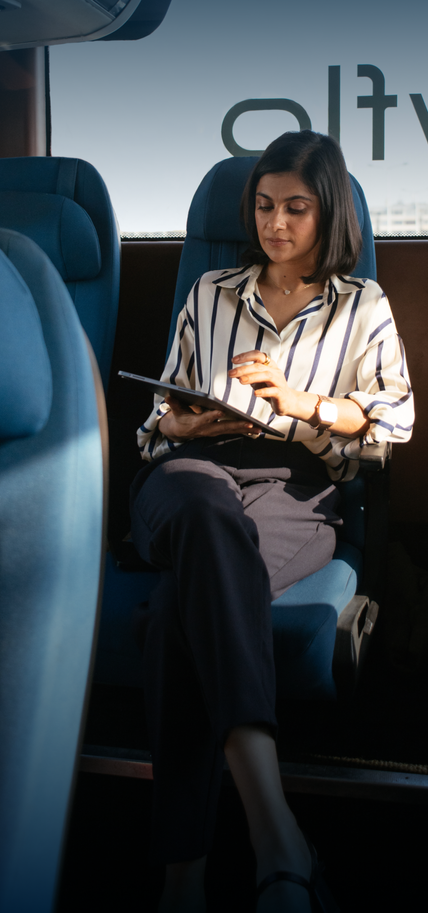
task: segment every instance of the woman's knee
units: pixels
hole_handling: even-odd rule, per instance
[[[204,461],[188,460],[182,459],[168,462],[158,467],[148,478],[138,495],[134,503],[136,510],[146,517],[149,524],[161,522],[173,517],[179,517],[184,520],[194,516],[195,520],[224,511],[242,513],[242,507],[240,490],[232,478],[221,468]]]

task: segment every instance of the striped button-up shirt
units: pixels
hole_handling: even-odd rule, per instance
[[[211,394],[283,432],[288,441],[302,441],[306,447],[325,461],[332,480],[346,480],[354,477],[358,469],[358,460],[365,446],[387,440],[396,442],[410,439],[414,415],[412,397],[403,345],[398,335],[388,300],[380,287],[374,281],[333,275],[326,283],[323,294],[316,297],[279,332],[263,303],[256,283],[263,266],[207,272],[196,282],[178,319],[174,342],[162,377],[165,381]],[[370,427],[364,436],[353,440],[325,431],[317,431],[306,422],[287,416],[277,416],[268,401],[254,395],[252,388],[228,376],[232,356],[254,349],[263,351],[281,367],[290,388],[329,396],[351,398],[360,405],[370,420]],[[158,421],[170,408],[160,397],[156,397],[153,412],[138,431],[138,442],[143,459],[149,460],[180,447],[167,439],[158,429]]]

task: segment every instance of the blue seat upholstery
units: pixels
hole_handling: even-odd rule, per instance
[[[52,372],[37,310],[31,293],[4,253],[0,251],[1,273],[2,277],[0,307],[1,345],[0,372],[0,441],[12,440],[36,434],[44,428],[49,417],[52,403]]]
[[[328,565],[293,586],[272,603],[272,620],[274,636],[274,649],[278,695],[292,699],[306,697],[327,699],[336,697],[336,689],[331,670],[331,662],[334,650],[338,617],[353,597],[361,580],[363,559],[361,551],[348,543],[339,542],[332,560]]]
[[[327,567],[296,584],[274,602],[272,608],[278,696],[286,697],[335,699],[336,687],[332,672],[332,660],[335,643],[338,617],[355,594],[361,578],[365,520],[364,510],[365,488],[363,476],[358,475],[355,479],[340,486],[344,524],[334,558]],[[214,166],[204,178],[196,192],[189,210],[186,239],[180,262],[170,333],[170,344],[174,335],[176,319],[194,282],[205,271],[239,265],[241,255],[249,243],[239,219],[240,200],[248,176],[256,161],[254,157],[228,158]],[[130,620],[135,602],[155,598],[156,574],[124,574],[110,561],[107,566],[106,583],[99,645],[95,674],[96,680],[118,684],[142,685],[141,657],[132,638]],[[374,243],[369,214],[363,191],[357,181],[350,176],[356,210],[363,237],[363,250],[354,275],[376,279]]]
[[[51,259],[66,284],[82,324],[89,338],[96,356],[105,388],[108,382],[113,347],[119,297],[120,245],[118,230],[110,199],[102,178],[91,164],[77,159],[44,157],[0,158],[0,226],[12,229],[28,236],[40,246]]]
[[[82,328],[67,289],[47,256],[28,237],[0,228],[0,635],[1,651],[0,674],[1,711],[0,726],[0,910],[9,911],[52,910],[71,788],[73,781],[97,622],[103,538],[103,470],[101,441],[96,386],[102,398],[102,389],[94,358],[90,356]]]

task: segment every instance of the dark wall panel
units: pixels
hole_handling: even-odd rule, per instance
[[[110,540],[120,541],[129,531],[128,496],[130,482],[142,465],[136,442],[136,430],[152,410],[153,396],[137,383],[120,379],[116,374],[120,370],[158,378],[163,370],[178,267],[183,241],[145,241],[123,241],[122,246],[122,273],[118,320],[108,395],[108,406],[110,437],[111,488],[110,501]]]
[[[428,479],[426,470],[428,459],[428,240],[384,240],[376,242],[376,253],[378,268],[378,281],[389,298],[399,332],[403,338],[407,352],[410,375],[415,397],[416,422],[411,442],[394,446],[391,468],[391,519],[408,522],[426,522],[428,514]]]

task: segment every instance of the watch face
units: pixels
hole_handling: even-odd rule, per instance
[[[333,403],[322,401],[319,405],[318,410],[319,419],[321,424],[333,424],[337,419],[338,411],[337,406]]]

